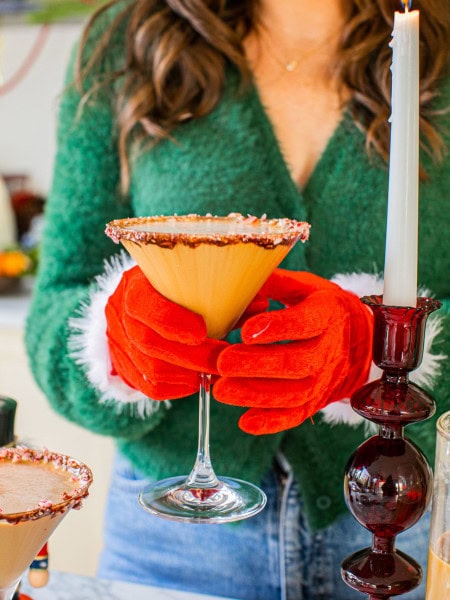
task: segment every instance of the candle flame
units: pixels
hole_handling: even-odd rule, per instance
[[[412,0],[406,0],[408,1],[402,0],[400,0],[403,7],[405,11],[407,14],[412,7]]]

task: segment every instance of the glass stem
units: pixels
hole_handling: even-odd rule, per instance
[[[219,482],[215,474],[211,463],[209,443],[210,413],[210,404],[211,374],[201,373],[199,375],[200,382],[199,393],[199,417],[198,440],[198,447],[196,460],[193,468],[186,482],[188,486],[193,487],[211,488],[217,486]]]
[[[11,587],[7,589],[1,589],[0,592],[0,600],[14,600],[15,596],[15,593],[17,589],[17,583]]]

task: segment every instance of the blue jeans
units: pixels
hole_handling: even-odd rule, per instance
[[[364,596],[349,588],[340,577],[340,564],[347,555],[370,545],[371,535],[348,513],[331,526],[318,532],[312,532],[306,522],[297,488],[288,465],[282,456],[278,458],[277,464],[267,475],[262,485],[268,497],[268,505],[260,514],[245,521],[229,525],[201,525],[177,523],[149,515],[138,505],[137,494],[149,481],[139,476],[127,460],[120,456],[116,459],[105,519],[105,546],[100,560],[99,577],[120,580],[244,600],[363,600]],[[398,547],[412,556],[426,569],[429,527],[428,513],[412,529],[398,536]],[[425,590],[423,585],[401,598],[405,600],[424,600]]]

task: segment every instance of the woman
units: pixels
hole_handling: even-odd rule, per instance
[[[86,29],[62,99],[54,182],[47,208],[40,270],[27,329],[28,350],[34,374],[56,410],[83,426],[117,439],[118,452],[106,517],[105,547],[99,571],[102,576],[250,600],[360,598],[340,580],[342,558],[371,543],[369,534],[347,513],[342,496],[342,473],[348,457],[367,434],[366,427],[349,408],[346,399],[369,375],[371,323],[357,296],[382,292],[379,274],[383,269],[389,136],[391,37],[394,11],[401,8],[395,0],[360,0],[319,3],[308,0],[119,0],[101,9]],[[178,343],[174,365],[151,360],[151,378],[133,366],[141,351],[129,331],[119,332],[129,307],[123,299],[130,285],[156,299],[149,286],[117,258],[104,269],[104,260],[119,251],[104,234],[104,224],[114,218],[148,214],[201,213],[223,214],[232,211],[306,220],[312,223],[310,243],[294,248],[282,266],[293,273],[277,272],[269,282],[270,297],[284,293],[307,299],[311,324],[319,314],[327,324],[318,337],[320,352],[306,354],[304,339],[283,345],[283,358],[296,357],[289,375],[267,370],[265,358],[273,351],[271,341],[293,339],[286,333],[258,345],[258,368],[235,368],[249,344],[225,343],[214,359],[214,343],[199,337],[205,351],[194,365],[188,344]],[[450,352],[449,299],[450,252],[445,241],[450,212],[446,191],[450,185],[445,124],[448,101],[448,0],[416,2],[421,12],[421,192],[419,281],[445,302],[428,341],[432,347],[416,377],[438,400],[439,413],[449,408],[449,374],[439,366]],[[196,443],[197,408],[190,377],[206,361],[217,374],[212,411],[212,453],[216,471],[260,483],[268,494],[268,506],[259,516],[234,526],[177,524],[151,517],[137,506],[136,495],[147,481],[189,472]],[[425,566],[429,523],[426,518],[399,537],[398,546]],[[434,420],[410,428],[410,434],[433,461]],[[173,321],[174,306],[166,302],[167,323],[158,323],[163,341],[169,328],[188,333],[196,318],[186,310],[184,323]],[[144,333],[155,326],[155,311],[145,310],[139,326]],[[279,394],[288,394],[295,389],[289,410],[275,406]],[[173,393],[171,373],[179,377],[181,400]],[[404,597],[414,600],[424,597],[423,586]],[[245,408],[232,406],[236,392]],[[311,366],[310,378],[306,374],[296,364]],[[246,404],[246,392],[256,389],[255,396]],[[283,312],[281,321],[296,329]],[[126,339],[128,352],[117,350]],[[327,298],[318,303],[318,291]]]

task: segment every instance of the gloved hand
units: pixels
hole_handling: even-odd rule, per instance
[[[199,371],[218,375],[217,362],[219,354],[228,344],[224,341],[207,338],[205,321],[203,317],[167,299],[154,289],[137,265],[124,273],[116,290],[109,298],[105,309],[109,350],[114,371],[129,385],[155,400],[163,400],[184,397],[196,392],[199,387]]]
[[[240,419],[239,425],[244,431],[254,434],[273,433],[297,426],[332,401],[347,397],[367,380],[372,354],[372,314],[360,301],[358,297],[327,280],[307,272],[294,272],[277,269],[262,288],[261,293],[284,304],[287,308],[259,314],[248,319],[242,327],[242,344],[229,345],[220,355],[218,365],[221,376],[214,385],[214,398],[226,404],[251,407]]]

